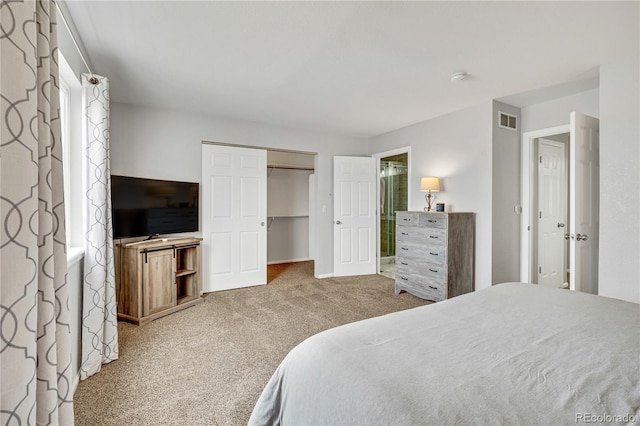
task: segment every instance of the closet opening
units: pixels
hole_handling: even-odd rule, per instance
[[[305,270],[315,270],[315,226],[314,213],[316,153],[286,150],[274,148],[202,141],[202,166],[201,191],[202,217],[200,226],[202,231],[202,293],[268,284],[268,265],[301,264],[308,262]]]
[[[277,150],[267,150],[267,283],[273,280],[287,264],[298,262],[313,262],[314,258],[312,237],[314,188],[315,155],[302,153]]]

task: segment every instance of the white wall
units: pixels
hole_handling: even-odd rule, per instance
[[[166,109],[142,107],[118,103],[111,103],[111,166],[113,174],[192,181],[201,182],[201,141],[206,141],[313,152],[317,152],[315,171],[316,193],[315,206],[315,276],[333,275],[333,237],[332,156],[337,155],[366,155],[368,149],[366,140],[311,132],[268,125],[240,120],[228,119]]]
[[[313,172],[309,170],[303,170],[268,168],[267,173],[267,216],[271,217],[276,216],[309,216],[309,175]]]
[[[267,264],[305,260],[309,260],[309,201],[310,197],[309,176],[312,172],[311,170],[268,168],[267,173],[267,215],[268,219],[267,248]],[[268,154],[268,164],[272,163]],[[310,160],[314,160],[313,156],[308,156]]]
[[[593,117],[600,118],[599,97],[599,89],[595,89],[560,98],[550,101],[525,107],[521,109],[522,118],[521,122],[522,124],[521,133],[524,133],[549,128],[565,125],[569,125],[569,112],[576,111]]]
[[[268,217],[267,250],[267,264],[273,264],[307,260],[310,258],[309,251],[309,217]]]
[[[628,57],[618,62],[602,65],[600,71],[600,248],[599,273],[599,295],[640,303],[640,132],[639,127],[640,61],[638,44],[639,34],[636,25],[635,48]]]
[[[409,178],[412,183],[412,192],[409,196],[409,209],[422,211],[426,204],[423,193],[419,192],[419,182],[421,177],[431,175],[440,177],[442,191],[436,194],[438,202],[444,202],[447,211],[476,212],[476,289],[489,288],[492,283],[492,158],[492,118],[493,106],[491,100],[479,105],[429,120],[395,131],[371,138],[369,142],[369,153],[374,154],[408,146],[411,146],[411,173]]]
[[[513,209],[520,204],[520,195],[521,158],[520,149],[520,109],[494,100],[493,105],[492,130],[493,136],[492,199],[492,284],[520,280],[519,256],[520,246],[520,215]],[[517,117],[517,130],[512,130],[499,127],[499,115],[500,111]]]

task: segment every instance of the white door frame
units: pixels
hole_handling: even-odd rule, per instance
[[[372,157],[376,158],[376,173],[378,181],[380,180],[380,159],[387,157],[407,153],[407,199],[409,202],[409,196],[411,193],[412,186],[411,173],[411,146],[407,146],[391,150],[373,154]],[[381,256],[380,249],[381,239],[380,230],[380,215],[378,211],[378,219],[376,227],[377,231],[377,236],[376,240],[377,248],[377,263],[376,267],[377,269],[376,273],[380,274],[380,260]],[[377,185],[376,194],[376,199],[380,201],[380,185]]]
[[[535,186],[534,171],[532,164],[534,156],[534,139],[552,136],[557,134],[570,133],[570,123],[564,125],[523,133],[522,138],[522,158],[521,167],[522,173],[521,180],[522,184],[521,191],[521,202],[522,206],[521,225],[520,276],[520,281],[529,283],[533,282],[532,259],[532,253],[533,249],[532,245],[533,239],[531,238],[532,218],[536,215],[533,210],[534,206],[531,200],[531,195]]]

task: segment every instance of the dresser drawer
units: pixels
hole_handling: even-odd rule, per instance
[[[396,272],[396,277],[395,290],[397,294],[402,290],[407,291],[419,297],[431,300],[438,301],[446,299],[446,286],[441,283],[434,282],[424,277],[415,275]]]
[[[425,227],[445,229],[447,228],[447,220],[448,216],[446,214],[438,213],[424,213],[420,215],[419,225]]]
[[[396,258],[396,273],[405,274],[409,274],[429,279],[438,283],[443,284],[447,282],[446,269],[446,264],[440,264],[429,262],[424,259],[406,258]]]
[[[425,266],[419,272],[420,275],[435,281],[435,282],[443,284],[447,282],[446,269],[445,264],[438,264],[430,262],[427,262]]]
[[[436,257],[434,260],[430,259],[424,256],[418,257],[400,256],[396,256],[396,270],[399,271],[419,275],[430,276],[436,279],[444,281],[445,279],[446,264],[446,259]]]
[[[438,301],[445,300],[447,297],[446,290],[446,286],[442,285],[443,284],[432,283],[428,281],[425,281],[425,285],[423,289],[424,293],[424,298],[430,300]]]
[[[419,213],[415,212],[396,212],[396,223],[398,227],[405,226],[410,226],[414,227],[419,225]]]
[[[446,264],[447,260],[447,249],[445,246],[429,245],[422,243],[409,240],[407,241],[397,241],[396,246],[396,264],[399,260],[408,259],[417,259],[436,264]]]
[[[447,261],[447,256],[446,247],[442,246],[432,245],[426,245],[424,249],[424,258],[427,262],[439,265],[445,265]]]
[[[427,246],[439,246],[446,247],[446,242],[447,234],[445,229],[414,227],[402,226],[404,227],[397,227],[396,232],[396,239],[397,243],[414,242]]]
[[[397,241],[396,246],[396,259],[408,258],[419,259],[424,258],[424,245],[418,241],[410,240],[405,241]]]

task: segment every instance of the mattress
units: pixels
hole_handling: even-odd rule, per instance
[[[322,332],[303,341],[286,356],[267,384],[257,402],[249,421],[249,425],[440,424],[523,424],[636,423],[640,417],[640,305],[592,295],[522,283],[506,283],[438,303],[353,323]]]

